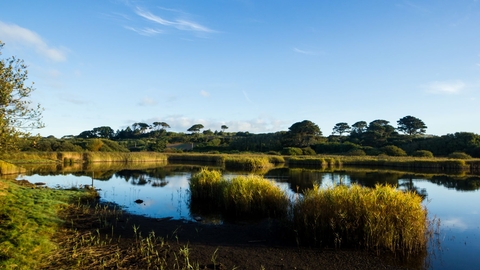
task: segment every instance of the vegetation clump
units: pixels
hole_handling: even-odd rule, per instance
[[[448,157],[448,158],[453,159],[469,159],[473,158],[469,155],[463,152],[455,152],[451,153]]]
[[[427,150],[417,150],[411,154],[413,155],[411,156],[415,157],[432,158],[434,158],[434,156],[432,152]]]
[[[362,247],[379,251],[385,249],[394,252],[402,252],[406,254],[411,254],[425,251],[426,247],[428,229],[426,208],[421,205],[421,197],[411,192],[402,192],[390,186],[382,186],[378,185],[373,189],[353,185],[352,187],[338,186],[325,189],[321,189],[317,186],[305,192],[303,197],[298,200],[294,206],[293,222],[300,241],[305,244],[336,247],[345,246]]]
[[[236,218],[253,217],[257,218],[266,217],[280,217],[286,214],[289,201],[285,191],[281,189],[273,182],[257,175],[239,176],[229,180],[222,177],[220,172],[214,170],[202,169],[200,172],[192,176],[190,180],[191,204],[202,205],[202,206],[216,209],[226,216]]]

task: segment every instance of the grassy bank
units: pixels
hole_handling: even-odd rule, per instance
[[[221,166],[226,168],[226,169],[250,171],[260,169],[270,168],[277,164],[285,163],[285,159],[281,156],[267,155],[245,154],[240,155],[236,154],[181,154],[175,153],[177,154],[168,154],[168,161],[174,163],[196,163],[213,164],[217,166]]]
[[[46,163],[61,164],[87,163],[108,162],[121,162],[125,163],[130,162],[167,162],[167,156],[164,154],[156,152],[18,152],[0,155],[0,159],[11,163],[18,164]]]
[[[63,222],[58,216],[58,212],[65,208],[70,203],[77,201],[81,198],[91,198],[97,194],[83,191],[74,191],[43,189],[38,189],[34,188],[30,185],[20,186],[13,182],[0,179],[0,269],[40,269],[45,266],[46,260],[50,253],[58,247],[51,239]]]

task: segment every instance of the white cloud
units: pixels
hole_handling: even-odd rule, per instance
[[[191,118],[180,115],[171,115],[166,117],[147,119],[146,123],[152,123],[156,121],[164,121],[170,125],[172,131],[180,132],[184,132],[194,124],[200,124],[204,125],[204,130],[210,129],[213,131],[220,131],[222,125],[228,126],[228,132],[236,132],[240,131],[245,132],[255,133],[276,132],[281,130],[285,130],[286,123],[284,121],[267,117],[259,116],[257,119],[224,121],[216,119]]]
[[[152,36],[163,33],[163,31],[158,29],[149,28],[147,27],[142,29],[138,29],[133,27],[125,26],[126,29],[133,31],[141,35],[148,36]]]
[[[147,97],[147,98],[142,99],[138,104],[138,105],[143,106],[153,106],[157,104],[157,103],[154,99],[150,98]]]
[[[300,49],[295,47],[294,49],[293,47],[293,51],[301,54],[310,55],[318,55],[321,53],[314,51],[309,51]]]
[[[209,97],[210,95],[207,91],[201,90],[200,92],[200,96],[201,95],[205,97]]]
[[[33,46],[38,53],[44,56],[53,61],[60,62],[66,60],[66,55],[65,50],[53,48],[48,46],[46,42],[42,39],[40,35],[32,31],[14,24],[7,24],[0,21],[0,36],[3,42],[8,42],[17,43],[28,46]]]
[[[426,88],[428,92],[432,93],[443,94],[456,94],[460,93],[463,89],[465,89],[466,85],[463,81],[457,80],[455,81],[438,81],[432,82],[426,85],[425,88]]]
[[[137,7],[135,11],[137,15],[157,24],[159,24],[163,26],[177,28],[175,29],[186,31],[202,32],[211,33],[215,32],[215,31],[195,22],[182,19],[168,20],[161,17],[143,9]]]

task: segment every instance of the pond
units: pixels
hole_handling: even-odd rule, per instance
[[[430,217],[440,219],[440,232],[434,236],[438,242],[430,246],[427,264],[429,269],[480,269],[480,175],[421,173],[359,168],[334,170],[295,168],[275,168],[261,173],[267,178],[274,181],[291,196],[299,196],[302,190],[310,188],[315,184],[324,187],[341,184],[349,185],[354,183],[373,188],[378,183],[385,183],[395,185],[404,190],[414,190],[424,197],[423,202],[427,209]],[[31,169],[29,173],[18,177],[18,179],[25,179],[33,183],[41,182],[52,188],[65,188],[92,185],[98,190],[103,201],[116,203],[129,212],[156,218],[169,218],[203,222],[222,225],[222,217],[196,212],[196,208],[189,205],[189,179],[192,174],[200,170],[201,166],[185,165],[166,165],[148,168],[134,169],[105,168],[101,170],[70,171],[66,170],[54,171]],[[223,171],[225,177],[248,174],[245,172]]]

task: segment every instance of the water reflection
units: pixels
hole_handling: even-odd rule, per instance
[[[325,186],[357,184],[373,188],[376,184],[387,184],[396,186],[400,189],[417,192],[425,198],[424,203],[430,216],[440,218],[441,222],[441,229],[436,236],[441,245],[436,244],[431,247],[428,267],[432,269],[473,269],[480,264],[480,212],[477,207],[480,203],[480,176],[467,174],[437,174],[424,171],[420,172],[358,168],[327,169],[319,168],[313,169],[299,168],[274,168],[268,171],[261,171],[264,177],[276,182],[293,196],[300,196],[306,190],[316,185]],[[45,182],[50,187],[67,187],[93,184],[99,190],[102,200],[116,203],[124,207],[127,211],[152,217],[182,219],[219,224],[223,222],[222,217],[212,209],[190,203],[189,196],[189,177],[204,166],[188,165],[143,164],[137,166],[121,164],[95,164],[86,166],[60,166],[54,165],[30,167],[27,174],[16,178],[29,180],[31,182]],[[232,176],[248,174],[249,172],[227,171],[217,167],[223,171],[224,175]],[[139,199],[142,203],[135,203]]]

